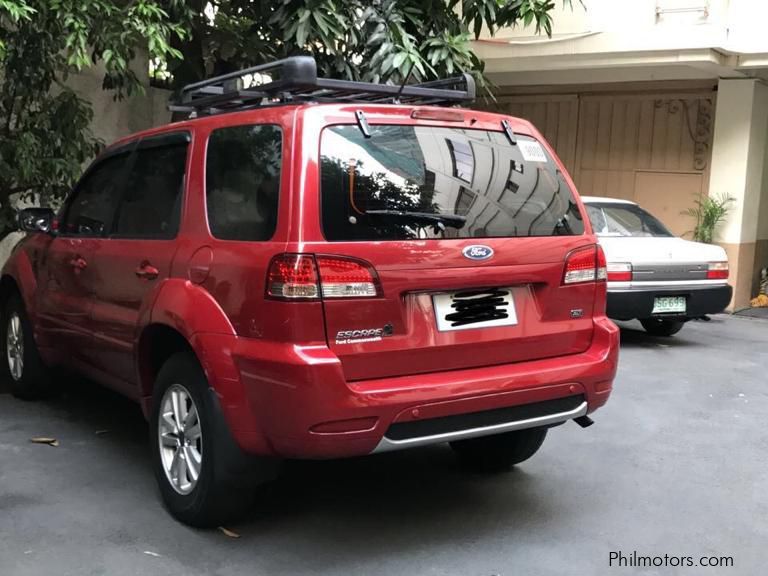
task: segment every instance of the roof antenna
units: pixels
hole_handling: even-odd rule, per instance
[[[413,62],[409,69],[408,73],[405,77],[401,85],[397,94],[393,99],[393,104],[399,104],[401,95],[408,81],[409,80],[415,64]]]

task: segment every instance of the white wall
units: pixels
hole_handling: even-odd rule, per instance
[[[747,26],[756,29],[762,24],[758,17],[767,9],[765,0],[584,0],[583,7],[578,0],[573,0],[571,8],[558,1],[553,14],[553,37],[555,41],[564,36],[591,33],[602,33],[601,50],[653,50],[674,47],[709,47],[715,43],[727,41],[729,28],[733,33],[742,32]],[[496,38],[547,42],[546,36],[536,37],[534,26],[511,28],[497,32]],[[752,35],[751,45],[768,47],[763,34]]]
[[[584,0],[586,8],[575,0],[571,9],[558,2],[553,15],[553,36],[536,35],[534,27],[518,27],[500,30],[495,37],[484,36],[472,45],[479,57],[485,61],[488,76],[500,85],[539,84],[558,84],[564,81],[561,75],[578,74],[584,82],[639,81],[761,76],[768,78],[768,36],[765,32],[765,23],[768,19],[768,0]],[[568,82],[580,82],[571,78]]]

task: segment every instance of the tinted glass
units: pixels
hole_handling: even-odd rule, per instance
[[[78,186],[68,204],[65,215],[59,230],[66,235],[87,236],[102,236],[109,231],[124,181],[128,157],[128,152],[108,158],[100,163],[88,173]]]
[[[126,186],[119,208],[113,235],[121,237],[152,238],[174,238],[178,230],[183,192],[187,150],[186,143],[146,148],[139,148],[135,153],[135,160],[126,181]]]
[[[588,215],[595,233],[600,236],[629,237],[668,237],[672,235],[659,220],[638,206],[630,204],[620,204],[610,203],[598,204],[592,203],[586,206]]]
[[[213,131],[208,142],[206,174],[206,192],[209,227],[214,237],[228,240],[261,241],[270,239],[275,232],[280,184],[281,152],[281,131],[279,127],[270,125],[254,125],[224,128]]]
[[[583,234],[584,228],[573,194],[553,159],[537,141],[530,137],[518,136],[518,145],[512,145],[502,132],[411,126],[373,126],[371,138],[365,138],[355,124],[325,128],[321,143],[321,184],[323,229],[328,240],[397,240],[421,238],[475,238],[567,235]]]

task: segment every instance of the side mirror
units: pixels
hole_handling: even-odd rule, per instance
[[[26,208],[18,212],[18,226],[20,230],[27,232],[34,232],[51,233],[54,227],[55,214],[53,210],[48,208]]]

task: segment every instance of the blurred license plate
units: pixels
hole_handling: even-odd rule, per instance
[[[436,316],[438,331],[445,331],[517,325],[517,320],[511,288],[499,288],[497,289],[484,289],[468,290],[457,292],[433,295],[433,305]]]
[[[654,306],[651,314],[672,313],[684,313],[686,310],[686,298],[683,296],[675,296],[673,297],[656,297],[654,300]]]

